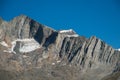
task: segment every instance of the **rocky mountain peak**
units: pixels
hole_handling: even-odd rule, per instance
[[[3,23],[0,25],[0,79],[3,80],[23,80],[21,79],[28,80],[54,80],[52,79],[59,80],[108,80],[109,75],[115,74],[117,73],[118,74],[120,70],[120,51],[114,49],[110,46],[100,39],[94,36],[87,38],[83,36],[78,35],[75,31],[71,29],[69,30],[62,30],[58,31],[39,23],[32,19],[24,15],[23,15],[16,17],[12,20],[10,22],[6,22],[2,20],[0,20]],[[10,72],[9,76],[13,76],[9,78],[8,78],[1,76],[2,72],[5,72],[6,74]],[[118,77],[117,76],[116,80],[120,78]]]
[[[0,36],[1,34],[0,40],[7,44],[10,48],[10,51],[7,52],[11,52],[15,53],[17,52],[14,52],[14,47],[16,50],[16,46],[17,48],[19,44],[19,49],[21,44],[22,46],[20,47],[22,48],[26,48],[26,49],[30,47],[30,45],[35,44],[34,48],[35,46],[36,48],[30,50],[30,51],[35,49],[39,47],[38,44],[41,45],[43,45],[46,40],[46,38],[50,36],[54,31],[55,30],[50,29],[52,28],[46,27],[46,26],[39,23],[28,17],[24,15],[19,15],[21,16],[16,17],[12,20],[10,22],[6,22],[6,24],[2,25],[1,25],[0,29],[1,27],[1,32]],[[24,45],[22,45],[22,44],[24,43]],[[28,43],[32,43],[32,44],[30,44]],[[25,52],[27,51],[22,51]],[[23,42],[27,42],[25,43]],[[33,43],[31,42],[35,42]]]

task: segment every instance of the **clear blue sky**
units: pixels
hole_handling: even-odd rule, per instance
[[[63,29],[67,29],[71,28],[75,30],[79,35],[83,35],[87,37],[94,35],[100,38],[115,48],[120,48],[120,0],[0,0],[0,15],[3,19],[8,20],[12,19],[12,18],[21,14],[24,14],[32,18],[41,23],[51,27],[58,30]]]

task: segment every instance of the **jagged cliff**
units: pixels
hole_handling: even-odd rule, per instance
[[[114,49],[103,41],[93,36],[89,38],[85,38],[84,36],[80,36],[73,31],[72,29],[68,30],[65,30],[57,31],[51,28],[41,24],[28,17],[24,15],[21,15],[8,22],[5,21],[0,18],[0,80],[119,80],[120,78],[119,69],[120,71],[120,51]],[[110,79],[110,75],[114,76]]]

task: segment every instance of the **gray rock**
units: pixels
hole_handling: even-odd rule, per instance
[[[0,42],[4,41],[4,42],[10,46],[6,47],[5,47],[0,44],[0,66],[1,70],[0,75],[7,74],[0,79],[5,80],[33,80],[102,80],[115,80],[119,79],[119,75],[120,71],[120,51],[118,51],[114,49],[103,41],[94,36],[90,37],[89,39],[82,36],[78,36],[75,32],[71,30],[67,32],[63,32],[54,30],[53,29],[39,23],[28,17],[24,15],[23,15],[16,17],[12,20],[9,22],[4,21],[0,18]],[[34,39],[36,44],[38,43],[41,46],[33,51],[21,53],[19,50],[21,45],[23,44],[20,40],[24,40],[25,39]],[[8,53],[7,50],[12,48],[16,52],[11,54],[8,50]],[[13,43],[15,40],[16,42],[15,46]],[[112,74],[112,77],[108,76]],[[20,41],[16,41],[18,38],[19,40]],[[10,75],[10,73],[14,73],[12,74]],[[8,77],[10,76],[10,79]],[[32,44],[31,47],[33,46]],[[115,77],[114,79],[112,78]]]

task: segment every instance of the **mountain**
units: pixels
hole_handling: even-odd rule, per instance
[[[0,20],[0,80],[120,80],[120,51],[113,48],[100,39],[94,36],[87,38],[83,36],[78,35],[75,31],[71,29],[69,30],[60,30],[58,31],[51,28],[45,25],[41,24],[30,18],[24,15],[19,15],[21,16],[16,17],[12,20],[8,22],[4,21],[1,17]]]

